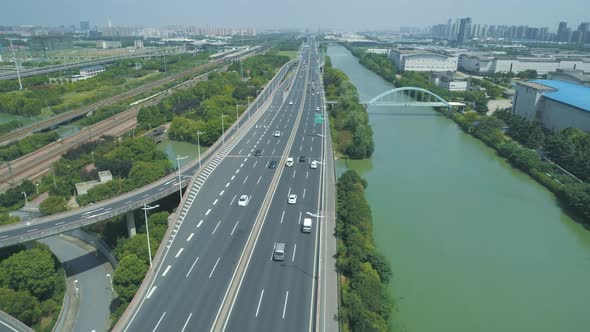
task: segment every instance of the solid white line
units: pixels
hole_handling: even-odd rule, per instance
[[[213,205],[217,205],[216,204],[218,201],[218,199],[215,199],[213,203]]]
[[[210,279],[215,270],[218,263],[219,263],[220,259],[220,257],[219,257],[214,266],[209,276]]]
[[[147,293],[146,298],[147,299],[149,299],[153,293],[157,288],[157,286],[153,286],[149,292]]]
[[[223,195],[224,191],[225,190],[222,190],[219,195],[221,195],[219,196]]]
[[[164,272],[163,271],[162,277],[166,276],[166,275],[170,269],[171,267],[171,265],[168,265]]]
[[[259,312],[260,307],[264,292],[264,289],[262,289],[259,300],[256,312],[255,317],[257,317]]]
[[[285,214],[285,210],[284,212],[283,210],[280,222],[282,224],[283,223],[283,219]]]
[[[257,182],[257,184],[259,184],[261,180],[262,176],[260,176]]]
[[[197,226],[197,228],[200,227],[203,222],[203,220],[200,220],[200,221]]]
[[[178,258],[182,252],[183,252],[184,248],[180,248],[175,257]]]
[[[200,257],[197,257],[193,264],[191,266],[187,274],[186,275],[187,278],[192,271],[197,262],[198,262],[199,258]]]
[[[233,235],[234,232],[239,222],[240,221],[237,221],[230,234],[231,235]]]
[[[164,312],[158,321],[156,325],[152,331],[153,332],[155,332],[158,327],[160,323],[164,317],[166,313],[167,312]]]
[[[59,222],[54,225],[58,226],[56,225],[61,225],[65,223],[65,221],[61,221],[63,222]]]
[[[212,232],[211,234],[214,234],[219,226],[221,222],[221,221],[220,219],[218,223]]]
[[[243,184],[245,184],[248,178],[248,177],[247,175],[243,182]]]
[[[284,319],[285,318],[285,314],[288,300],[288,296],[289,292],[287,290],[286,294],[284,306],[282,318]]]
[[[236,198],[237,196],[236,194],[231,201],[229,205],[231,206]]]
[[[0,320],[0,324],[1,324],[7,327],[11,330],[15,332],[18,332],[18,330],[17,330],[12,327],[1,321]]]
[[[296,252],[296,244],[295,242],[294,249],[292,257],[292,262],[294,262],[294,260]]]
[[[300,211],[298,222],[299,225],[301,222],[302,212]]]
[[[194,233],[191,233],[187,239],[187,241],[190,241],[194,235]]]
[[[181,331],[182,332],[184,332],[188,323],[192,316],[192,314],[191,312],[187,319]]]
[[[206,217],[211,211],[211,209],[208,209],[206,213],[205,212]]]
[[[28,233],[33,232],[39,230],[36,228],[28,230],[25,232]]]
[[[303,198],[305,198],[306,191],[306,187],[305,189],[304,187]]]

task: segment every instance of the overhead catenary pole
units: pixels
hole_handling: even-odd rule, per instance
[[[10,40],[10,44],[13,55],[15,66],[16,68],[19,85],[19,89],[21,90],[23,89],[20,74],[20,70],[18,64],[18,63],[14,49],[13,43],[11,42],[15,39],[8,39]]]

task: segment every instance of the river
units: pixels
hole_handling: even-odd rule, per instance
[[[390,285],[396,304],[392,323],[395,331],[427,332],[486,331],[556,331],[581,332],[590,330],[590,232],[576,223],[561,210],[552,194],[525,174],[514,169],[481,142],[464,133],[454,122],[430,109],[380,108],[378,115],[370,115],[370,122],[374,131],[375,151],[372,159],[348,163],[350,167],[360,172],[368,181],[367,196],[373,212],[375,240],[378,248],[390,261],[395,275]],[[394,87],[359,64],[349,51],[337,44],[327,48],[333,65],[346,73],[358,89],[362,102]],[[339,161],[337,166],[339,174],[346,169],[346,163]]]

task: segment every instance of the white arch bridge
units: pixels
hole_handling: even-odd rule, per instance
[[[361,103],[367,106],[389,106],[412,107],[446,107],[450,111],[454,106],[461,110],[465,107],[465,103],[453,102],[448,102],[441,97],[430,91],[422,88],[414,87],[399,87],[384,92],[367,102]]]

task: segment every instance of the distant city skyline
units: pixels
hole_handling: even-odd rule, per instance
[[[482,24],[511,25],[528,25],[555,29],[561,20],[573,25],[590,20],[586,0],[564,0],[557,7],[552,0],[497,0],[493,2],[478,0],[424,0],[419,2],[407,0],[371,0],[359,1],[325,0],[320,2],[313,0],[245,0],[202,2],[187,0],[169,0],[165,2],[153,0],[104,0],[99,2],[79,0],[64,0],[57,2],[37,0],[20,0],[5,3],[0,14],[0,25],[41,25],[45,26],[78,25],[80,21],[90,21],[91,26],[107,26],[109,21],[115,26],[213,25],[220,26],[254,26],[258,28],[318,28],[352,30],[396,29],[402,26],[424,27],[443,22],[452,17],[471,17],[473,21]]]

